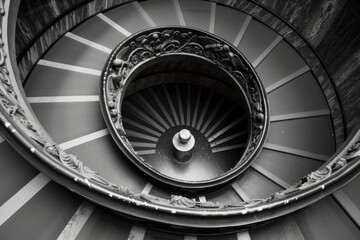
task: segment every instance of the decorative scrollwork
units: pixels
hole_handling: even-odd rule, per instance
[[[268,204],[277,201],[288,203],[290,198],[297,199],[305,190],[315,186],[325,187],[328,179],[335,173],[339,173],[349,165],[358,163],[360,155],[360,140],[359,135],[351,145],[345,147],[346,151],[342,156],[335,156],[334,160],[319,169],[305,176],[297,183],[287,189],[273,194],[268,199],[257,199],[225,205],[217,202],[200,202],[180,195],[172,195],[170,200],[146,194],[132,192],[125,186],[118,186],[106,180],[96,172],[87,167],[77,157],[62,150],[25,112],[19,102],[18,97],[13,87],[16,83],[16,79],[10,79],[6,63],[7,58],[0,32],[0,97],[1,117],[3,124],[15,134],[18,129],[33,142],[31,151],[41,151],[49,156],[48,161],[56,160],[60,165],[79,176],[91,188],[95,185],[101,186],[101,190],[95,189],[103,193],[118,194],[132,200],[136,203],[149,203],[159,206],[176,207],[176,209],[212,209],[219,210],[219,216],[230,211],[221,211],[222,209],[233,208],[240,209],[244,215],[252,210],[261,211]],[[168,30],[141,36],[131,42],[129,46],[122,48],[112,63],[107,88],[107,104],[112,120],[115,124],[117,130],[121,132],[126,140],[125,132],[121,123],[122,116],[118,110],[118,94],[123,91],[125,79],[131,72],[134,66],[145,60],[167,54],[179,52],[189,53],[204,57],[210,60],[219,67],[228,70],[241,85],[250,101],[254,132],[249,151],[253,151],[260,140],[260,134],[264,129],[266,109],[261,96],[261,92],[255,78],[241,59],[230,50],[229,46],[207,36],[202,36],[197,33],[187,31],[183,33],[179,30]],[[0,0],[0,14],[5,15],[3,0]],[[16,128],[10,128],[11,124],[16,125]]]
[[[130,145],[123,127],[120,113],[121,111],[122,100],[124,96],[124,86],[128,86],[131,78],[130,76],[136,67],[153,59],[180,54],[194,56],[206,59],[217,67],[228,73],[238,84],[244,93],[248,103],[248,107],[251,119],[251,134],[248,146],[243,157],[240,159],[235,168],[239,169],[246,163],[251,160],[255,152],[260,147],[266,133],[267,119],[268,112],[262,86],[254,71],[251,66],[237,50],[222,40],[210,34],[193,29],[177,27],[165,27],[156,29],[148,30],[133,36],[119,45],[113,52],[111,57],[104,71],[103,82],[103,94],[106,111],[105,117],[109,119],[113,129],[118,133],[117,139],[120,139],[120,147],[131,152],[129,155],[134,157],[135,161],[142,162]]]
[[[287,195],[304,190],[316,184],[320,184],[320,183],[324,182],[335,173],[347,166],[347,161],[344,157],[340,157],[319,169],[304,176],[300,181],[286,189],[280,192],[277,192],[271,195],[267,201],[270,202],[274,200],[284,199]],[[325,185],[322,185],[321,188],[325,188]],[[352,149],[352,147],[349,148]]]
[[[134,195],[138,198],[146,201],[152,203],[160,204],[166,206],[171,206],[181,208],[202,208],[217,209],[226,207],[224,205],[217,202],[215,203],[210,201],[202,202],[196,201],[194,198],[192,199],[183,196],[177,195],[171,195],[171,199],[170,200],[156,197],[151,195],[145,194],[137,194],[139,195]]]
[[[4,2],[4,0],[0,0],[0,13],[1,15],[5,15]]]
[[[127,188],[122,186],[120,187],[107,181],[96,172],[87,167],[77,157],[62,150],[58,145],[54,143],[50,137],[45,134],[37,124],[32,122],[27,116],[18,101],[18,98],[9,76],[9,72],[6,66],[6,62],[7,56],[4,49],[4,44],[1,38],[1,30],[0,33],[0,105],[16,125],[23,132],[39,146],[43,148],[43,151],[58,160],[63,165],[77,173],[83,178],[91,189],[91,184],[96,183],[110,190],[121,193],[126,196],[133,196],[134,194],[130,192]],[[3,1],[0,0],[0,14],[4,14]],[[12,124],[8,123],[4,125],[10,126]],[[12,128],[12,132],[16,132],[16,130]]]
[[[351,146],[347,151],[345,155],[344,154],[343,158],[348,161],[354,159],[358,157],[360,157],[360,139],[354,143]]]

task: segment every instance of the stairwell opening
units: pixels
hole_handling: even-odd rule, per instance
[[[143,172],[165,184],[187,190],[210,188],[227,183],[246,169],[262,145],[267,129],[267,104],[263,88],[255,72],[251,66],[236,48],[213,35],[193,29],[178,28],[162,28],[147,30],[134,35],[124,41],[113,51],[103,72],[102,94],[102,110],[107,124],[116,143],[130,161]],[[180,149],[188,143],[182,143],[176,139],[181,130],[188,131],[194,140],[193,146],[184,152]]]

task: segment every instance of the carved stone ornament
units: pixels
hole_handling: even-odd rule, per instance
[[[1,15],[5,15],[4,2],[4,0],[0,0],[0,13]]]
[[[201,202],[182,196],[172,195],[170,200],[145,194],[132,192],[125,186],[118,186],[108,181],[86,166],[77,157],[62,150],[31,117],[27,116],[24,110],[27,106],[21,106],[18,99],[23,96],[17,96],[14,90],[16,79],[11,79],[6,64],[7,58],[0,31],[0,122],[4,125],[8,135],[25,146],[30,146],[28,151],[34,154],[40,151],[42,155],[37,155],[40,161],[56,166],[56,170],[67,176],[75,177],[77,184],[87,185],[91,190],[102,194],[104,198],[115,197],[120,201],[125,201],[135,207],[140,206],[144,208],[158,209],[170,213],[195,214],[211,214],[215,216],[222,216],[238,214],[242,215],[261,211],[271,208],[275,202],[286,205],[290,201],[296,201],[300,196],[304,197],[304,192],[313,186],[321,185],[325,188],[327,181],[334,173],[339,173],[350,165],[359,165],[360,131],[357,135],[356,141],[350,146],[345,147],[346,153],[342,156],[336,156],[333,161],[318,170],[307,175],[299,182],[286,190],[276,193],[265,199],[257,199],[225,205],[220,203],[208,202]],[[127,77],[137,65],[146,60],[167,54],[182,53],[193,54],[209,59],[217,66],[229,72],[240,84],[248,97],[253,126],[252,141],[248,149],[248,157],[254,149],[263,136],[266,125],[267,111],[261,89],[258,84],[256,77],[251,74],[243,61],[233,52],[229,46],[213,38],[206,36],[201,32],[192,31],[181,29],[164,29],[160,31],[153,31],[141,34],[135,38],[125,42],[126,46],[118,48],[112,55],[104,77],[107,84],[105,89],[107,111],[124,144],[131,149],[123,128],[119,108],[119,95],[123,90]],[[4,15],[3,2],[0,0],[0,13]]]
[[[349,161],[350,160],[351,160],[355,158],[360,157],[360,140],[357,141],[349,148],[344,156],[344,159]]]
[[[268,121],[268,108],[264,89],[253,68],[236,48],[213,35],[202,31],[188,28],[176,27],[162,27],[141,32],[134,35],[124,41],[113,51],[103,72],[102,91],[101,103],[104,117],[112,135],[121,150],[126,154],[129,159],[144,171],[150,175],[157,174],[156,170],[145,163],[133,148],[128,140],[126,132],[123,126],[121,113],[122,107],[122,102],[127,88],[134,77],[143,66],[147,66],[153,61],[161,61],[162,57],[166,57],[189,56],[199,58],[211,63],[216,68],[218,68],[232,78],[234,82],[234,86],[238,86],[239,90],[246,100],[251,123],[250,136],[244,155],[239,157],[239,161],[234,168],[217,178],[224,178],[229,176],[236,177],[235,173],[245,169],[254,158],[262,146],[267,131]],[[164,176],[159,176],[167,179],[172,182],[171,178]],[[191,184],[197,184],[197,182],[191,182]]]

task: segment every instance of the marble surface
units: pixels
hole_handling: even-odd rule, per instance
[[[283,36],[286,41],[299,52],[309,66],[320,85],[328,102],[333,124],[336,130],[335,135],[337,146],[343,142],[345,135],[344,121],[339,99],[338,98],[333,83],[324,66],[314,52],[311,46],[295,31],[286,23],[270,11],[260,5],[263,2],[267,8],[281,6],[285,1],[272,1],[258,0],[259,4],[246,0],[213,0],[215,2],[238,9],[248,14],[270,27]],[[288,2],[296,2],[302,5],[302,1],[291,0]],[[279,15],[284,14],[279,11]],[[302,11],[311,11],[309,10],[299,10]],[[316,41],[322,41],[316,38]],[[292,18],[297,19],[297,16]],[[304,1],[305,4],[308,1]]]
[[[360,3],[354,0],[275,0],[271,1],[265,0],[212,0],[212,1],[238,9],[251,15],[255,18],[269,26],[282,35],[286,41],[292,45],[304,58],[321,85],[329,104],[334,124],[337,130],[336,134],[337,144],[341,143],[344,138],[345,130],[342,126],[343,122],[339,100],[336,96],[332,78],[339,93],[340,99],[344,108],[347,130],[350,131],[360,119],[360,100],[357,96],[360,91],[360,85],[357,77],[360,67],[360,19],[359,15]],[[69,29],[97,12],[122,3],[128,2],[130,0],[97,0],[89,3],[63,17],[54,26],[49,29],[38,39],[19,63],[19,67],[23,78],[27,75],[33,65],[52,43]],[[22,1],[30,5],[49,3],[47,14],[39,17],[34,26],[28,26],[19,20],[18,28],[17,41],[19,49],[33,36],[31,33],[40,28],[67,8],[81,1],[77,0],[59,1],[35,0],[37,1]],[[295,31],[270,11],[275,12],[291,24],[305,38],[307,42]],[[315,48],[328,69],[329,75],[321,62],[311,48]],[[261,5],[271,10],[264,9]]]
[[[123,3],[129,2],[131,0],[98,0],[96,1],[92,1],[84,5],[82,5],[60,19],[56,22],[34,42],[34,44],[29,48],[21,59],[19,59],[18,66],[20,71],[20,75],[23,81],[29,72],[30,72],[34,65],[43,54],[58,38],[64,34],[69,30],[86,19],[104,10]],[[24,29],[21,25],[17,25],[17,31],[16,38],[19,39],[17,43],[17,52],[19,52],[24,45],[26,39],[32,39],[27,35],[28,31],[32,31],[30,27]],[[33,20],[36,22],[49,21],[50,19],[49,15],[46,17],[38,17],[41,19],[37,20]],[[58,9],[57,11],[53,10],[55,12],[61,11]],[[51,16],[54,18],[55,14]],[[71,0],[74,2],[77,0]],[[57,4],[60,1],[56,1]],[[52,9],[56,9],[53,6]],[[37,18],[33,16],[34,19]]]
[[[16,54],[18,55],[25,49],[28,44],[32,41],[48,26],[58,17],[62,14],[74,8],[79,5],[89,2],[89,0],[69,0],[65,1],[47,0],[32,0],[30,1],[21,1],[19,8],[18,16],[17,20],[16,37]]]
[[[339,91],[341,96],[344,96],[343,99],[345,113],[348,120],[348,126],[350,130],[356,126],[359,126],[360,122],[360,99],[359,95],[360,91],[360,83],[359,79],[360,73],[360,67],[357,67],[356,69],[349,74],[344,82],[340,85],[339,86]]]
[[[360,122],[360,99],[359,95],[360,91],[360,83],[359,79],[360,67],[360,16],[358,10],[352,3],[348,2],[334,21],[330,30],[326,33],[316,49],[324,61],[335,81],[344,106],[349,132]]]
[[[344,109],[348,132],[350,132],[360,120],[360,98],[357,96],[360,91],[360,81],[355,76],[359,74],[360,64],[360,17],[359,13],[360,9],[360,1],[352,0],[323,0],[319,1],[311,0],[290,0],[286,1],[276,0],[272,1],[262,0],[255,1],[264,5],[281,16],[293,25],[317,51],[331,75],[338,90]]]
[[[332,74],[336,74],[338,70],[344,71],[345,69],[340,67],[348,60],[346,59],[352,58],[353,53],[360,48],[360,17],[359,13],[355,13],[351,7],[352,6],[348,3],[346,7],[343,9],[342,14],[337,17],[334,22],[330,30],[326,33],[324,37],[316,49],[322,57],[329,70]]]
[[[278,14],[285,19],[301,33],[312,45],[316,47],[322,39],[324,35],[331,27],[336,17],[341,11],[346,1],[342,0],[289,0],[285,1],[281,0],[274,0],[270,1],[266,0],[254,0],[257,2],[269,8]]]

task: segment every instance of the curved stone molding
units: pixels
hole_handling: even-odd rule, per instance
[[[235,8],[248,14],[271,28],[284,37],[289,44],[296,49],[298,53],[302,56],[312,71],[322,88],[330,108],[332,118],[335,131],[335,136],[337,147],[344,141],[346,132],[343,116],[343,111],[331,78],[310,45],[289,25],[282,19],[280,19],[273,13],[269,11],[260,4],[264,3],[258,3],[248,0],[235,1],[223,0],[214,0],[214,2]],[[22,80],[24,80],[35,64],[46,50],[61,36],[67,31],[89,17],[114,6],[129,2],[132,0],[114,0],[112,1],[93,1],[87,4],[81,6],[68,14],[55,23],[53,27],[46,31],[34,44],[26,53],[23,58],[19,60],[18,65]],[[347,100],[349,94],[342,94],[342,98],[346,100],[347,105],[352,103]],[[354,125],[353,120],[349,118],[350,124],[349,128]],[[351,115],[347,110],[347,115]],[[77,18],[72,17],[76,14]]]
[[[356,132],[348,137],[347,141],[334,156],[319,169],[307,175],[300,181],[288,189],[274,194],[265,199],[256,199],[231,205],[210,202],[200,203],[192,199],[181,196],[175,195],[169,200],[156,197],[146,194],[130,192],[125,186],[117,186],[109,182],[87,167],[76,157],[61,150],[35,121],[35,117],[30,115],[26,105],[21,103],[24,97],[17,94],[13,87],[18,85],[16,80],[10,76],[8,69],[10,62],[6,54],[8,47],[0,39],[0,128],[5,137],[23,153],[27,151],[26,159],[33,161],[34,165],[42,164],[42,170],[67,187],[73,189],[89,199],[117,212],[142,219],[179,227],[197,228],[232,227],[252,224],[277,217],[302,208],[320,199],[333,192],[352,179],[360,173],[360,133],[359,126],[356,127]],[[6,6],[1,12],[4,16],[0,17],[3,26],[7,11]],[[8,31],[4,27],[1,31]]]
[[[262,3],[257,3],[263,1],[243,0],[238,1],[228,0],[214,0],[214,2],[239,10],[251,16],[255,19],[266,25],[282,36],[303,58],[309,67],[319,83],[324,93],[324,95],[328,103],[335,131],[335,138],[337,146],[344,142],[346,136],[345,121],[343,118],[343,110],[336,89],[336,85],[313,48],[292,26],[283,19],[279,17],[273,12],[269,11]]]
[[[335,131],[335,136],[337,147],[344,141],[346,132],[344,125],[346,124],[343,118],[343,111],[331,78],[312,48],[291,26],[261,5],[263,1],[257,1],[258,3],[248,0],[235,1],[225,0],[214,0],[214,2],[243,11],[271,28],[284,37],[284,38],[304,59],[312,71],[322,88],[330,109]],[[113,0],[111,1],[93,1],[87,4],[81,6],[68,14],[55,23],[53,27],[46,31],[33,45],[26,53],[22,59],[19,59],[18,66],[23,81],[45,51],[61,36],[67,31],[89,17],[114,6],[129,2],[132,0]],[[353,97],[349,97],[350,94],[344,94],[342,86],[342,98],[346,106],[355,101]],[[353,118],[349,118],[349,128],[355,124]],[[347,85],[339,81],[340,86]],[[348,116],[353,116],[346,110]],[[75,14],[78,18],[74,18]],[[335,74],[336,78],[339,74]]]
[[[123,42],[113,51],[103,72],[102,79],[102,110],[108,126],[113,137],[119,146],[132,161],[143,170],[156,178],[160,178],[168,183],[187,188],[204,187],[205,183],[219,184],[238,176],[255,158],[265,140],[269,118],[269,112],[264,89],[253,68],[237,49],[213,35],[202,31],[189,28],[177,27],[162,27],[141,32],[133,35]],[[123,98],[127,87],[138,72],[137,70],[154,60],[160,61],[165,56],[169,57],[192,56],[209,61],[215,67],[219,68],[232,78],[234,85],[240,85],[239,94],[245,96],[251,121],[250,137],[245,152],[236,165],[229,171],[216,178],[206,181],[184,181],[180,183],[164,176],[150,166],[136,153],[128,139],[123,126],[121,111]]]

